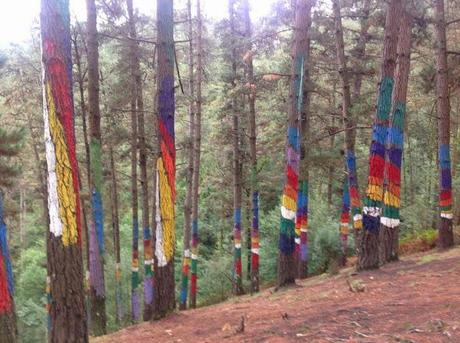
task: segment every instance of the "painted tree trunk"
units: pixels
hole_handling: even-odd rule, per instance
[[[237,64],[236,37],[237,33],[236,28],[235,0],[229,0],[228,5],[231,39],[230,47],[231,51],[231,82],[232,96],[231,100],[232,122],[233,152],[233,234],[234,247],[233,250],[234,255],[233,274],[233,293],[236,295],[242,295],[244,291],[242,283],[242,250],[241,244],[242,240],[241,219],[242,189],[242,163],[240,147],[240,120],[239,109],[237,104],[236,93]]]
[[[175,308],[174,252],[175,246],[175,206],[176,190],[175,186],[176,156],[174,122],[175,103],[174,88],[174,51],[173,22],[173,0],[157,0],[157,21],[158,43],[157,47],[158,61],[158,98],[157,102],[158,124],[158,132],[160,148],[160,155],[157,161],[156,217],[155,253],[158,265],[155,274],[155,286],[154,301],[158,317],[163,317]]]
[[[91,188],[92,220],[89,236],[90,276],[91,321],[90,322],[92,334],[96,336],[106,334],[105,292],[104,271],[104,217],[102,197],[103,182],[102,167],[101,122],[101,118],[99,104],[99,62],[97,28],[97,15],[96,11],[95,0],[87,0],[87,44],[88,66],[88,99],[90,123]]]
[[[438,120],[438,134],[439,188],[439,203],[440,217],[438,221],[438,229],[439,233],[438,246],[443,249],[452,247],[454,242],[453,238],[452,223],[453,216],[452,207],[452,181],[450,155],[450,106],[448,86],[447,44],[446,39],[446,27],[444,9],[444,0],[434,0],[435,6],[435,27],[437,47],[436,58],[436,66],[437,70],[436,77],[437,112]]]
[[[296,244],[297,278],[302,279],[308,277],[308,217],[309,185],[309,155],[310,133],[310,95],[311,91],[309,66],[310,54],[310,40],[308,37],[306,57],[306,63],[304,63],[303,74],[304,72],[302,95],[302,105],[299,124],[300,144],[299,184],[296,217]],[[309,25],[311,25],[311,7],[308,14]]]
[[[202,94],[201,90],[203,66],[202,57],[203,52],[202,41],[202,21],[200,0],[196,0],[197,22],[197,60],[196,83],[196,103],[194,123],[194,158],[192,198],[192,230],[191,253],[191,280],[189,305],[192,309],[196,307],[197,281],[198,247],[199,240],[198,231],[198,220],[199,194],[200,172],[201,137],[201,122]]]
[[[379,230],[383,196],[384,171],[385,159],[385,143],[388,127],[391,108],[391,100],[394,82],[394,75],[396,60],[397,37],[399,24],[399,20],[401,15],[401,0],[391,0],[387,11],[385,27],[385,35],[383,51],[383,60],[378,95],[376,116],[374,120],[372,139],[369,156],[369,169],[368,182],[364,204],[362,217],[364,230],[360,243],[357,269],[361,270],[378,268],[379,264]]]
[[[347,264],[348,240],[349,229],[350,215],[350,197],[348,181],[348,177],[346,176],[343,184],[342,199],[342,205],[340,221],[339,234],[342,250],[342,258],[340,262],[343,267]]]
[[[259,199],[257,159],[257,141],[256,110],[255,106],[256,98],[256,87],[254,77],[253,56],[251,38],[252,40],[252,26],[249,11],[249,4],[248,0],[244,0],[242,4],[245,27],[245,37],[248,41],[244,59],[245,63],[248,88],[249,122],[250,160],[251,160],[250,181],[250,199],[251,217],[250,222],[251,224],[249,242],[250,248],[248,256],[248,271],[251,283],[251,292],[259,292]]]
[[[49,232],[47,242],[48,282],[49,342],[88,342],[88,335],[83,286],[80,205],[78,170],[75,146],[73,95],[72,88],[72,69],[70,35],[70,14],[67,0],[42,0],[40,17],[43,77],[44,130],[47,166],[47,187],[49,218]]]
[[[348,238],[349,214],[346,216],[344,212],[347,208],[350,212],[350,201],[351,203],[351,213],[353,220],[353,225],[355,241],[355,245],[359,247],[362,227],[361,202],[359,192],[356,167],[355,150],[355,142],[356,132],[354,128],[355,124],[350,113],[351,105],[350,75],[348,69],[344,43],[340,4],[340,0],[333,0],[333,8],[335,20],[336,38],[336,49],[337,61],[342,84],[342,115],[345,128],[345,147],[346,171],[348,179],[345,183],[349,189],[343,193],[343,197],[340,230],[341,241],[345,244]],[[355,96],[358,97],[360,92],[361,78],[357,78],[355,85]],[[364,55],[365,42],[359,46]],[[367,31],[365,23],[361,29]],[[346,264],[346,254],[343,263]],[[365,6],[370,5],[366,1]]]
[[[299,119],[302,109],[303,91],[304,67],[306,60],[308,44],[309,15],[312,3],[308,0],[297,0],[295,19],[294,36],[292,48],[292,63],[289,95],[288,116],[288,125],[286,145],[286,162],[284,188],[281,203],[281,216],[279,242],[278,271],[277,283],[278,287],[284,286],[295,282],[295,278],[297,275],[295,252],[295,225],[299,184],[300,140],[298,126]]]
[[[116,173],[116,169],[114,157],[113,147],[111,144],[109,148],[111,175],[111,180],[112,184],[111,191],[111,210],[113,235],[113,239],[115,259],[115,306],[116,312],[115,316],[118,326],[122,323],[124,314],[123,311],[121,274],[122,272],[121,267],[120,244],[119,215],[118,187]]]
[[[6,343],[13,343],[17,341],[18,337],[15,312],[14,307],[14,283],[7,238],[7,229],[4,218],[3,193],[0,189],[0,341]]]
[[[179,307],[182,310],[186,309],[187,305],[187,301],[190,269],[190,252],[192,204],[194,156],[193,146],[194,136],[194,105],[195,101],[194,96],[194,73],[193,28],[191,5],[191,0],[187,0],[188,37],[189,41],[188,62],[189,81],[188,85],[189,97],[190,97],[188,109],[189,119],[189,132],[187,152],[188,156],[188,161],[186,179],[186,195],[184,205],[184,241],[182,265],[182,274]]]
[[[406,100],[410,68],[411,33],[412,19],[406,10],[401,17],[397,54],[398,54],[394,89],[392,103],[392,116],[387,136],[386,150],[385,171],[386,185],[385,185],[383,209],[381,218],[380,235],[380,264],[398,259],[400,211],[401,195],[401,166],[403,151],[406,105]]]

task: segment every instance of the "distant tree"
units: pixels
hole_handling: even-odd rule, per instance
[[[190,259],[191,227],[193,186],[194,162],[194,130],[195,126],[194,121],[195,117],[194,110],[195,106],[194,73],[194,52],[193,45],[194,41],[193,28],[193,20],[191,6],[191,0],[187,0],[187,7],[188,37],[189,42],[188,57],[188,76],[189,80],[188,84],[189,102],[188,106],[189,126],[189,135],[187,145],[187,152],[188,156],[186,178],[186,195],[184,203],[184,242],[182,266],[182,275],[180,297],[179,308],[183,310],[186,309],[187,302],[190,267]]]
[[[77,158],[75,148],[74,117],[71,76],[70,18],[68,0],[41,0],[41,18],[40,16],[43,75],[43,92],[45,139],[47,166],[49,222],[48,247],[48,260],[49,314],[49,342],[88,342],[88,335],[83,286],[80,209],[80,203]]]
[[[156,257],[155,282],[156,286],[154,296],[156,315],[163,317],[175,308],[174,252],[175,248],[175,209],[176,189],[175,185],[176,157],[174,122],[175,105],[174,84],[174,43],[173,0],[157,0],[157,57],[158,69],[157,80],[158,84],[157,91],[157,111],[158,119],[157,123],[160,149],[160,155],[157,160],[157,164],[156,217],[155,253]]]
[[[397,63],[395,77],[395,84],[392,99],[392,115],[387,136],[386,147],[385,174],[386,180],[385,184],[383,209],[381,218],[380,237],[380,262],[381,264],[398,259],[400,211],[401,195],[401,165],[403,152],[406,106],[406,101],[410,69],[410,62],[412,18],[408,12],[404,10],[400,19],[401,21],[398,42],[397,53]]]
[[[87,0],[87,40],[88,86],[89,132],[90,136],[91,176],[91,187],[92,221],[90,229],[89,245],[90,275],[91,321],[90,319],[91,332],[96,336],[105,334],[107,322],[105,306],[104,255],[104,217],[102,197],[103,182],[102,163],[101,120],[99,101],[99,48],[97,26],[97,14],[95,0]]]
[[[197,280],[198,246],[199,239],[198,232],[198,216],[199,196],[200,174],[201,137],[202,94],[203,66],[203,36],[202,38],[203,24],[200,0],[196,0],[197,22],[197,59],[196,82],[196,103],[194,123],[194,141],[193,145],[194,151],[193,181],[192,198],[192,220],[191,263],[191,274],[190,297],[189,303],[191,308],[195,308],[196,304]]]
[[[297,205],[300,152],[300,139],[298,129],[298,123],[302,105],[303,93],[302,89],[303,83],[303,73],[308,44],[308,29],[309,23],[308,16],[311,5],[310,0],[297,0],[296,5],[294,32],[294,36],[292,46],[292,61],[288,108],[288,124],[285,157],[286,165],[284,187],[281,203],[281,217],[279,241],[278,272],[278,278],[277,283],[279,287],[294,283],[297,273],[295,255],[295,222]]]
[[[444,8],[444,0],[434,0],[435,10],[436,54],[436,89],[437,103],[438,131],[439,191],[439,202],[440,218],[438,222],[439,239],[438,242],[439,247],[445,249],[453,246],[454,242],[453,238],[452,223],[453,214],[452,209],[452,179],[450,153],[450,107],[448,83],[447,49],[446,34],[446,26]]]
[[[394,76],[396,60],[397,37],[401,12],[401,0],[391,0],[388,6],[386,17],[385,30],[385,36],[383,48],[383,56],[378,95],[376,115],[374,119],[372,140],[369,155],[369,170],[367,190],[363,210],[363,224],[364,230],[360,243],[357,268],[360,270],[378,268],[379,264],[379,235],[380,219],[382,208],[384,177],[385,153],[385,144],[389,122],[389,117],[391,109],[391,100],[394,84]]]

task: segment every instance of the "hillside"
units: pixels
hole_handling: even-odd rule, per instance
[[[335,342],[460,342],[460,247],[446,252],[433,251],[405,257],[399,262],[386,265],[378,271],[355,274],[351,268],[345,269],[335,276],[322,275],[308,279],[289,289],[276,292],[272,289],[268,289],[254,296],[244,296],[216,305],[174,314],[165,320],[133,326],[107,336],[91,340],[95,343],[138,342]],[[244,333],[240,328],[244,316]]]

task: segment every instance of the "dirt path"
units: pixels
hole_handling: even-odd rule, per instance
[[[402,261],[384,266],[378,271],[366,272],[355,275],[351,269],[342,270],[339,275],[330,277],[323,275],[305,280],[293,288],[274,293],[270,288],[255,296],[246,296],[233,299],[221,304],[174,314],[164,320],[133,326],[110,335],[91,341],[95,343],[140,342],[182,342],[186,343],[205,342],[407,342],[460,342],[460,247],[444,253],[432,252],[405,257]],[[237,332],[241,325],[244,316],[244,332]]]

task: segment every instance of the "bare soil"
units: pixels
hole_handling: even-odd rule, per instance
[[[352,268],[343,269],[336,275],[323,275],[300,281],[296,286],[275,292],[273,288],[264,290],[256,295],[233,298],[221,304],[175,313],[160,321],[132,326],[107,336],[93,339],[93,343],[142,342],[284,342],[389,342],[416,343],[460,342],[460,247],[444,252],[431,251],[404,257],[400,261],[386,265],[375,271],[356,274]]]

